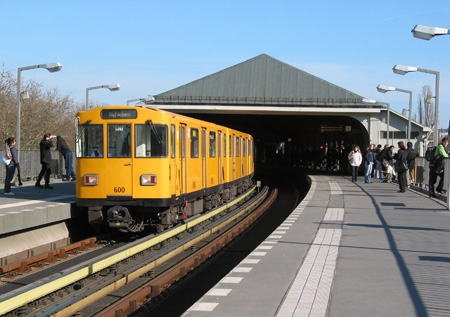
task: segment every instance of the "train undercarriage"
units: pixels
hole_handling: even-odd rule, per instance
[[[101,206],[96,206],[88,207],[88,214],[89,222],[97,231],[101,231],[105,225],[110,228],[114,228],[120,231],[133,233],[145,231],[156,232],[161,232],[178,224],[183,222],[190,217],[210,211],[219,207],[227,203],[248,190],[252,185],[254,181],[250,178],[226,188],[222,188],[215,192],[206,194],[189,200],[179,197],[181,202],[165,207],[146,207],[137,200],[133,200],[128,203],[121,202],[117,204],[110,202]]]

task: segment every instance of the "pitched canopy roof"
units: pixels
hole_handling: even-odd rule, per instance
[[[262,54],[253,58],[218,72],[155,96],[156,103],[163,104],[204,104],[213,105],[217,104],[236,105],[267,105],[294,106],[365,107],[371,107],[362,102],[363,97],[278,60],[264,54]]]

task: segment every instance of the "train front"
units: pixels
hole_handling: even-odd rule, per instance
[[[89,222],[94,225],[107,224],[111,227],[119,228],[124,231],[138,232],[143,230],[146,226],[160,222],[159,211],[170,205],[170,188],[168,154],[168,125],[165,121],[167,117],[164,113],[156,109],[124,106],[113,106],[94,109],[77,113],[78,122],[76,143],[77,169],[77,183],[76,194],[78,207],[88,207]]]

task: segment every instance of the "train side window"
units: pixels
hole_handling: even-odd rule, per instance
[[[182,159],[186,158],[187,147],[186,140],[186,126],[182,125],[180,125],[180,143],[179,141],[180,149],[180,153]]]
[[[224,134],[223,139],[223,156],[226,157],[226,148],[227,138],[226,134]]]
[[[166,125],[151,123],[153,124],[143,124],[135,125],[135,156],[138,158],[147,158],[152,157],[154,158],[167,157],[168,153],[168,129]]]
[[[242,156],[245,157],[247,156],[247,139],[244,138],[243,141],[243,151]]]
[[[103,125],[78,125],[78,133],[76,141],[76,157],[80,158],[89,157],[103,157],[103,138],[104,140],[103,131]]]
[[[172,124],[171,127],[171,158],[175,158],[176,156],[176,139],[175,141],[176,133],[176,129],[174,124]]]
[[[239,157],[240,155],[240,137],[236,137],[236,157]]]
[[[209,151],[210,157],[216,157],[216,132],[212,131],[210,131],[209,138]]]
[[[229,139],[229,157],[233,157],[232,148],[232,144],[233,144],[232,140],[232,136],[230,134]]]
[[[196,128],[191,128],[191,158],[198,158],[199,156],[199,138],[198,129]]]

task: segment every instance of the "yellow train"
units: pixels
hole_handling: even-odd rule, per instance
[[[246,191],[253,184],[254,168],[254,141],[251,135],[211,123],[145,106],[141,107],[123,106],[110,106],[79,112],[77,116],[76,166],[77,176],[76,189],[77,205],[88,209],[89,220],[91,224],[101,224],[106,222],[111,227],[119,228],[123,231],[137,232],[151,227],[159,232],[174,225],[190,216],[210,210]]]

